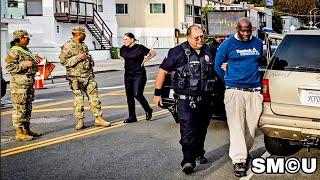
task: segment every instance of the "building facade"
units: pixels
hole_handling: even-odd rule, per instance
[[[234,1],[200,0],[125,0],[116,0],[116,16],[118,24],[118,44],[122,44],[122,35],[128,32],[135,34],[140,43],[145,45],[150,48],[170,48],[177,44],[186,40],[185,34],[188,27],[193,24],[203,26],[205,22],[202,21],[202,16],[201,9],[209,3],[215,10],[225,11],[223,10],[244,10],[248,11],[247,15],[252,21],[253,25],[259,29],[265,27],[272,28],[272,11],[266,8],[256,8],[252,5],[249,5],[245,3],[237,4],[229,4]]]
[[[2,10],[2,17],[5,16],[12,19],[27,19],[29,23],[21,24],[8,23],[8,37],[11,37],[12,32],[18,29],[26,29],[32,36],[29,47],[33,53],[38,54],[47,58],[51,61],[59,61],[58,57],[60,52],[60,48],[63,43],[64,42],[71,38],[71,33],[72,27],[79,25],[85,27],[87,36],[85,41],[95,58],[96,59],[104,59],[109,58],[110,54],[108,49],[113,46],[117,46],[116,36],[112,35],[117,33],[117,22],[115,16],[115,0],[83,0],[79,1],[75,0],[10,0],[6,1]]]

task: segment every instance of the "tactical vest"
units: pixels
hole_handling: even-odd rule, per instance
[[[180,44],[184,51],[186,63],[182,66],[177,68],[176,70],[172,72],[171,76],[172,82],[172,86],[175,92],[176,93],[181,95],[198,96],[209,95],[215,92],[217,84],[218,79],[218,75],[214,70],[213,58],[209,48],[207,45],[204,45],[204,52],[202,56],[198,57],[194,52],[190,50],[190,47],[187,42]]]

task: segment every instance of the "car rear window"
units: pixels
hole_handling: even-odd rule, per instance
[[[309,72],[320,72],[320,52],[319,54],[320,46],[320,35],[287,35],[283,40],[272,57],[267,69],[278,70],[298,71]]]

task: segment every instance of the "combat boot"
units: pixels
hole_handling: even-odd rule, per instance
[[[77,122],[76,127],[75,125],[76,130],[79,130],[84,128],[84,118],[81,118],[77,120]]]
[[[23,128],[20,127],[15,129],[16,133],[15,138],[17,141],[31,141],[33,138],[33,136],[31,136],[27,134],[26,135],[23,131]]]
[[[24,127],[26,128],[22,131],[26,134],[34,137],[38,137],[42,135],[41,133],[32,131],[30,129],[30,124],[26,124]]]
[[[102,116],[97,116],[95,120],[95,124],[93,125],[98,126],[108,127],[111,126],[111,123],[105,120],[104,120]]]

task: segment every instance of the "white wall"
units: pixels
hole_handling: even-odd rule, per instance
[[[6,54],[7,54],[7,50],[9,50],[6,48],[9,48],[8,45],[9,42],[8,41],[9,37],[8,39],[8,24],[6,23],[1,23],[1,67],[5,68],[4,67]]]
[[[156,48],[154,47],[161,48],[170,48],[175,46],[175,33],[174,35],[175,29],[173,28],[134,28],[122,27],[118,29],[118,44],[120,48],[123,45],[122,40],[123,35],[128,32],[130,32],[134,34],[137,40],[138,38],[138,43],[145,45],[150,48]]]
[[[53,17],[54,16],[55,8],[54,10],[55,4],[55,0],[42,0],[42,4],[43,16],[49,16]]]
[[[29,46],[30,47],[51,47],[55,45],[55,38],[56,34],[55,21],[54,17],[48,17],[36,16],[30,17],[30,16],[26,18],[29,19],[30,24],[9,24],[9,33],[11,34],[15,31],[19,29],[23,29],[28,31],[32,36]]]
[[[113,40],[112,38],[113,46],[117,47],[118,46],[117,41],[117,37],[118,31],[117,33],[118,26],[116,18],[116,11],[115,0],[103,0],[103,11],[101,14],[102,19],[103,19],[108,27],[109,27],[113,34]]]

